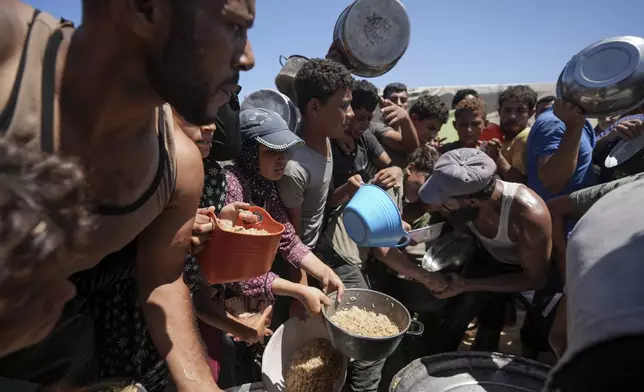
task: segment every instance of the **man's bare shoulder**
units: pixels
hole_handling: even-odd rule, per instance
[[[518,222],[531,223],[535,226],[551,226],[551,221],[550,214],[546,203],[533,190],[522,184],[519,186],[515,195],[513,208],[515,211],[515,216],[518,220]]]
[[[176,168],[177,166],[176,178],[175,195],[180,196],[195,196],[199,199],[203,190],[204,174],[203,163],[200,152],[196,144],[185,135],[178,127],[174,127],[173,131],[175,148]],[[176,200],[178,198],[172,197]]]
[[[3,4],[0,7],[0,72],[4,72],[4,65],[17,57],[21,55],[28,30],[30,22],[33,16],[34,8],[31,6],[15,0],[3,0]]]

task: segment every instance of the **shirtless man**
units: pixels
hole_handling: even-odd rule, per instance
[[[480,240],[482,247],[478,248],[461,275],[452,274],[450,283],[445,290],[434,294],[440,298],[452,298],[440,327],[434,350],[444,352],[456,350],[470,321],[478,316],[480,328],[473,348],[491,352],[498,348],[498,337],[505,320],[505,306],[508,294],[539,289],[546,282],[552,245],[550,215],[544,202],[532,191],[523,185],[499,180],[496,176],[497,167],[492,159],[480,150],[463,148],[445,153],[437,162],[432,175],[418,193],[423,202],[440,211],[458,228],[467,228]],[[480,311],[491,308],[496,309],[484,318]]]
[[[184,260],[203,183],[203,169],[198,148],[180,131],[174,132],[170,108],[160,106],[167,101],[192,124],[213,124],[219,107],[227,102],[238,81],[239,72],[252,68],[254,60],[246,37],[255,15],[255,0],[127,1],[83,0],[83,23],[77,30],[16,0],[7,0],[0,9],[0,131],[34,148],[76,157],[87,171],[91,197],[98,206],[97,226],[90,236],[87,250],[65,265],[54,266],[72,273],[92,267],[108,254],[117,251],[137,236],[136,280],[145,317],[157,349],[166,360],[179,391],[217,391],[196,332],[189,292],[182,279]],[[0,373],[5,376],[46,382],[67,374],[70,364],[64,364],[57,371],[39,372],[29,365],[34,353],[20,351],[0,365]],[[72,345],[58,342],[58,346],[80,346],[80,341]],[[94,376],[83,372],[87,379]]]

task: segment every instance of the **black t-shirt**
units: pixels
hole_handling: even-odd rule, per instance
[[[353,153],[346,155],[337,145],[335,141],[332,142],[333,166],[333,183],[334,189],[347,183],[348,179],[356,174],[360,174],[362,178],[363,182],[367,183],[371,178],[373,171],[373,162],[385,151],[372,132],[365,132],[356,142],[356,147]]]

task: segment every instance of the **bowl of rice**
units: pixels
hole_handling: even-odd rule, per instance
[[[331,305],[324,307],[322,313],[328,335],[334,347],[347,357],[364,361],[377,361],[387,358],[397,347],[405,334],[420,336],[424,330],[422,323],[412,319],[408,310],[398,301],[392,297],[376,291],[365,289],[347,289],[341,302],[337,303],[337,293],[330,293]]]
[[[243,212],[236,222],[219,219],[215,216],[211,216],[215,224],[210,240],[206,242],[204,247],[196,256],[202,272],[210,284],[217,284],[244,281],[262,275],[269,271],[276,255],[284,228],[282,224],[276,221],[262,208],[253,205],[244,213],[256,215],[259,220],[255,223],[248,224],[243,220]]]
[[[320,317],[310,317],[304,321],[294,316],[277,329],[267,344],[262,357],[262,381],[267,392],[340,392],[346,380],[348,362],[348,358],[335,349],[328,339],[325,327]]]

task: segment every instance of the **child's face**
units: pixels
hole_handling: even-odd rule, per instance
[[[427,181],[428,177],[429,176],[425,173],[413,170],[413,165],[411,165],[406,168],[405,172],[404,189],[404,193],[407,200],[411,203],[415,203],[419,201],[419,197],[418,193],[423,184]]]
[[[413,114],[411,118],[418,135],[420,144],[422,145],[438,138],[438,134],[443,124],[441,122],[438,118],[434,117],[428,118],[421,121],[416,114]]]
[[[466,147],[472,148],[476,147],[482,130],[486,128],[487,122],[484,114],[479,112],[474,113],[472,112],[463,111],[456,117],[453,124],[458,133],[459,139]]]

